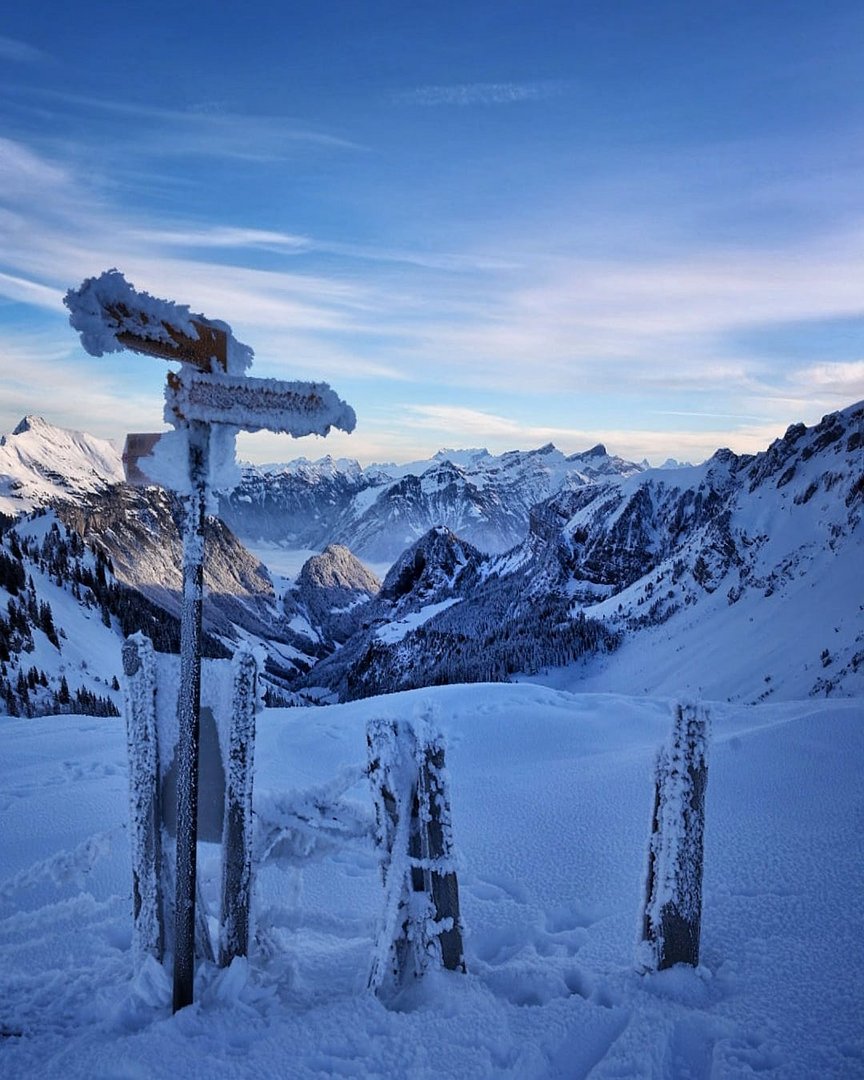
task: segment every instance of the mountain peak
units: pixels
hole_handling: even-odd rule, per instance
[[[49,503],[56,499],[77,502],[88,494],[124,480],[120,453],[109,442],[79,432],[57,427],[38,415],[28,414],[21,419],[11,434],[0,437],[0,510],[15,515]]]
[[[11,435],[20,435],[32,430],[46,430],[52,427],[43,417],[31,414],[23,417],[12,431]]]

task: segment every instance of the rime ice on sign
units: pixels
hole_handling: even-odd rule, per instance
[[[80,333],[82,345],[89,354],[97,357],[126,349],[194,364],[204,370],[220,370],[241,374],[250,366],[254,354],[250,347],[236,340],[228,323],[191,313],[188,306],[161,299],[134,288],[116,268],[86,280],[76,290],[68,290],[63,301],[70,312],[70,325]]]
[[[333,426],[350,433],[356,424],[355,412],[324,383],[283,382],[245,377],[243,373],[252,361],[252,350],[235,340],[227,324],[189,313],[189,308],[139,292],[115,269],[89,279],[64,297],[72,326],[79,331],[84,348],[95,357],[124,348],[181,363],[180,373],[168,373],[165,419],[175,427],[174,439],[159,440],[155,447],[178,449],[185,465],[185,478],[169,484],[186,498],[183,531],[183,599],[181,623],[181,670],[178,707],[176,885],[174,951],[174,1012],[193,1002],[195,926],[199,732],[200,727],[204,528],[211,488],[225,472],[221,462],[214,473],[212,462],[233,460],[234,437],[239,430],[270,430],[298,436],[314,433],[326,435]],[[239,780],[234,790],[239,815],[232,848],[239,862],[237,882],[242,886],[249,876],[244,871],[247,847],[243,817],[247,786]],[[223,957],[236,952],[242,935],[242,911],[231,915],[235,927],[223,944]],[[251,748],[242,754],[245,769],[251,768]]]

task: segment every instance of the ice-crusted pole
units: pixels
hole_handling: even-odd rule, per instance
[[[139,969],[148,954],[161,963],[164,949],[164,928],[162,919],[161,844],[161,820],[159,796],[159,759],[155,700],[156,678],[154,650],[148,638],[139,633],[124,641],[122,653],[129,767],[133,888],[133,951],[136,965]]]
[[[408,982],[434,967],[465,972],[459,900],[442,737],[430,730],[427,717],[422,719],[417,733],[407,722],[376,719],[368,725],[369,776],[376,810],[376,838],[381,855],[385,894],[384,915],[378,936],[368,986],[381,996],[396,992]]]
[[[702,903],[705,797],[707,781],[707,748],[709,736],[709,714],[704,706],[689,702],[675,704],[672,734],[658,754],[655,776],[655,795],[644,905],[642,934],[638,962],[641,969],[651,971],[666,969],[680,963],[697,966],[699,961]]]
[[[219,948],[219,965],[227,967],[235,957],[248,955],[253,866],[252,861],[253,829],[252,807],[253,763],[255,732],[257,666],[253,652],[249,648],[239,650],[234,658],[232,711],[222,848],[223,854],[221,929]]]
[[[199,740],[203,574],[208,467],[209,425],[198,421],[188,424],[190,494],[186,497],[183,527],[183,594],[181,618],[181,655],[178,712],[179,725],[178,762],[175,918],[175,953],[173,995],[173,1007],[175,1012],[193,1001],[195,922]]]

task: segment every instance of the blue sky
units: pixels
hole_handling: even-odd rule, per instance
[[[95,360],[82,352],[60,299],[83,279],[117,265],[137,286],[227,321],[256,352],[254,375],[327,380],[359,413],[355,435],[293,441],[271,436],[246,436],[240,452],[255,461],[344,454],[364,461],[409,460],[446,446],[533,447],[551,440],[568,453],[601,441],[628,458],[701,460],[719,446],[756,451],[799,419],[808,422],[864,397],[864,12],[861,3],[728,2],[355,2],[119,5],[85,0],[75,5],[38,2],[7,11],[0,27],[0,428],[7,432],[26,412],[110,438],[161,427],[163,365],[128,353]]]

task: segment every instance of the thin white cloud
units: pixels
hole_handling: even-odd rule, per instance
[[[136,120],[134,140],[119,140],[126,153],[146,153],[157,156],[202,155],[265,161],[285,157],[303,143],[325,149],[359,151],[366,148],[339,135],[307,126],[290,117],[277,115],[244,114],[218,109],[169,109],[116,99],[100,98],[47,90],[30,91],[73,110],[92,110]]]
[[[21,201],[33,206],[39,200],[69,186],[74,180],[66,168],[38,154],[20,142],[0,136],[0,198],[17,206]]]
[[[555,80],[539,80],[526,82],[479,82],[463,84],[437,85],[426,85],[396,94],[394,99],[399,103],[426,106],[504,105],[522,102],[543,100],[559,96],[567,90],[569,84],[565,81]]]
[[[0,36],[0,60],[27,64],[43,62],[47,58],[47,54],[25,42],[4,36]]]
[[[286,254],[299,253],[316,253],[342,256],[346,258],[384,263],[402,263],[422,268],[452,272],[472,272],[517,269],[518,263],[489,255],[452,252],[431,252],[404,250],[316,239],[308,236],[254,228],[230,226],[178,226],[172,229],[129,230],[129,238],[151,244],[163,244],[169,247],[212,248],[264,250]]]
[[[0,295],[17,302],[33,305],[51,310],[61,310],[61,297],[57,290],[45,286],[33,281],[21,277],[0,272]]]
[[[169,247],[218,248],[235,249],[258,249],[284,251],[307,251],[313,246],[307,237],[270,230],[225,226],[198,227],[182,227],[175,229],[131,229],[128,234],[133,240],[150,244],[163,244]]]
[[[805,393],[815,392],[821,396],[832,395],[849,402],[859,399],[864,399],[864,361],[840,362],[818,362],[796,371],[791,381],[793,385],[797,385]]]
[[[407,405],[405,410],[410,414],[412,426],[438,433],[445,444],[451,444],[453,436],[466,438],[471,445],[483,445],[494,452],[517,447],[527,449],[552,442],[565,453],[576,453],[603,442],[609,452],[634,461],[648,460],[657,465],[671,456],[681,460],[700,461],[710,457],[720,446],[727,446],[739,453],[753,453],[764,449],[785,430],[775,422],[733,424],[732,431],[677,430],[625,429],[612,426],[572,427],[526,424],[515,419],[483,411],[448,405]]]

